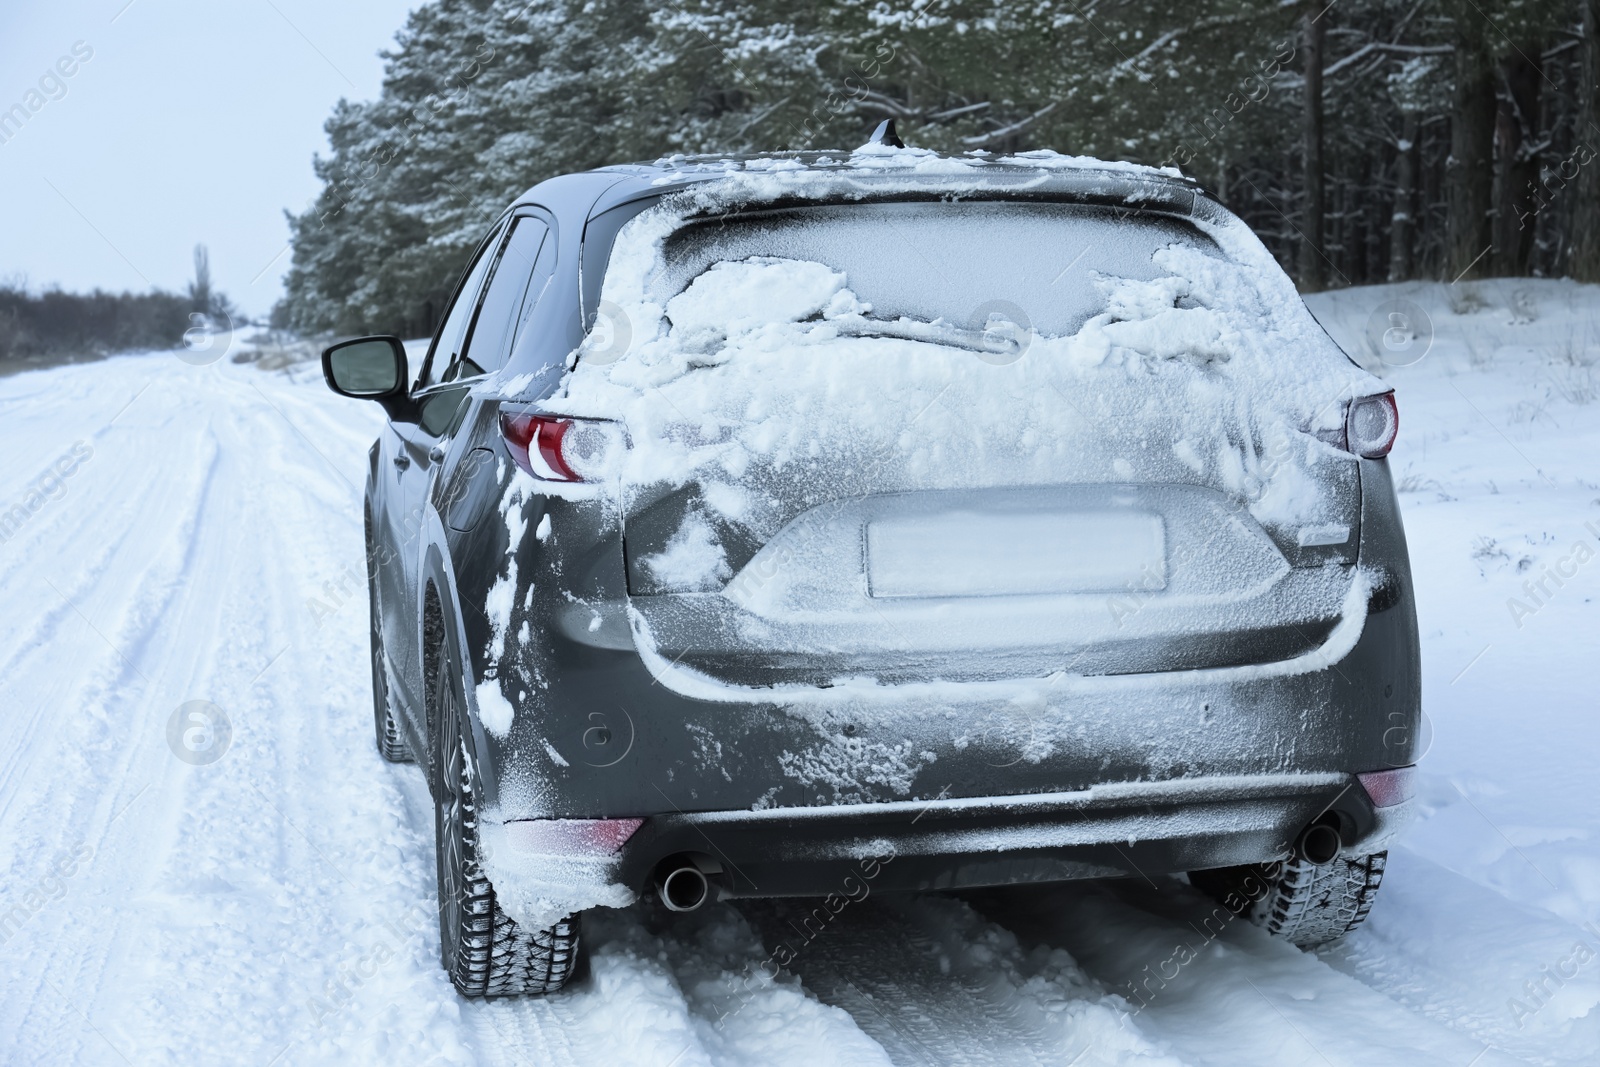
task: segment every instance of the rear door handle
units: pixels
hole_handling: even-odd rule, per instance
[[[429,459],[431,463],[438,464],[444,461],[446,453],[442,446],[434,445],[429,452]]]
[[[408,456],[403,453],[401,453],[394,456],[393,461],[394,465],[400,470],[405,471],[410,465],[410,460]]]

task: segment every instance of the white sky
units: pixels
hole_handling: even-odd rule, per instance
[[[320,190],[311,168],[312,154],[327,151],[322,125],[338,98],[374,99],[382,82],[381,50],[389,47],[416,0],[132,0],[0,0],[0,113],[19,103],[79,40],[94,51],[72,77],[0,147],[0,279],[23,275],[35,290],[53,283],[70,290],[180,290],[192,275],[192,246],[203,241],[210,249],[213,281],[248,314],[264,315],[281,294],[280,280],[289,263],[284,208],[300,212]]]

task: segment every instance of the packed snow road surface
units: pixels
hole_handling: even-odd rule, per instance
[[[6,465],[0,473],[0,872],[0,1061],[9,1064],[819,1064],[1575,1064],[1600,1060],[1600,809],[1596,809],[1595,596],[1600,590],[1600,292],[1555,282],[1343,291],[1312,302],[1338,340],[1398,387],[1403,431],[1393,455],[1417,571],[1432,748],[1423,765],[1424,818],[1396,850],[1371,919],[1341,946],[1306,954],[1235,921],[1216,922],[1213,905],[1175,878],[913,899],[873,896],[817,921],[806,902],[723,904],[680,918],[652,909],[599,913],[588,927],[589,974],[548,1000],[462,1002],[437,967],[431,810],[417,767],[384,765],[372,748],[360,499],[366,449],[381,427],[378,408],[332,397],[306,366],[291,377],[225,363],[194,367],[163,353],[0,378]],[[1386,299],[1422,309],[1433,324],[1426,357],[1401,367],[1416,352],[1367,324]],[[775,982],[760,968],[780,941],[793,949],[793,965]]]

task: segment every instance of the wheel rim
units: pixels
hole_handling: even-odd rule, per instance
[[[436,822],[438,846],[438,881],[440,901],[441,950],[446,968],[453,968],[461,927],[466,855],[467,809],[470,792],[460,731],[459,706],[449,679],[448,662],[441,664],[437,686],[439,754],[439,798],[436,803]]]

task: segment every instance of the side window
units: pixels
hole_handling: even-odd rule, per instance
[[[493,263],[503,230],[497,229],[492,238],[483,243],[431,347],[424,378],[420,385],[424,388],[441,383],[446,370],[455,362],[477,308],[484,279]]]
[[[516,220],[485,291],[475,321],[468,324],[465,343],[461,345],[458,359],[445,370],[442,380],[446,382],[475,377],[499,369],[505,361],[507,335],[511,328],[514,314],[521,305],[542,246],[550,230],[545,222],[535,217],[521,217]]]
[[[435,390],[422,399],[419,413],[418,424],[422,431],[432,437],[452,436],[469,406],[466,402],[471,386],[463,385]]]
[[[515,352],[523,346],[528,335],[530,327],[536,320],[534,313],[555,272],[556,258],[556,240],[548,239],[544,244],[511,326],[513,338],[510,351]]]

